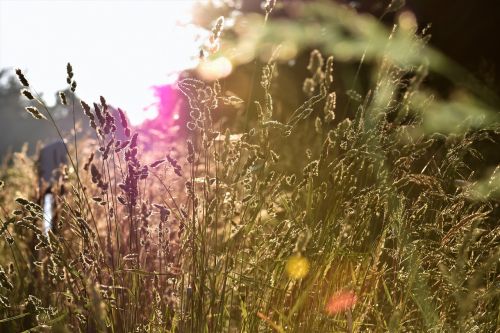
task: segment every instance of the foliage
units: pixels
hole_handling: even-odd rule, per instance
[[[255,113],[255,122],[246,117],[234,120],[231,130],[216,113],[222,108],[236,108],[242,100],[225,95],[220,82],[204,82],[190,77],[177,83],[189,103],[188,138],[179,137],[173,142],[158,142],[153,151],[145,150],[140,136],[128,126],[125,116],[113,117],[104,98],[92,106],[80,102],[96,134],[94,139],[66,143],[70,160],[51,189],[58,201],[56,229],[47,233],[39,229],[44,215],[32,186],[35,177],[33,161],[23,153],[16,155],[12,166],[2,169],[2,267],[0,273],[2,329],[13,331],[28,330],[138,332],[295,332],[366,331],[439,332],[443,331],[492,332],[498,330],[499,293],[498,284],[499,237],[496,169],[490,182],[476,181],[464,158],[477,154],[473,144],[499,129],[496,113],[486,122],[471,111],[469,101],[436,101],[423,83],[428,71],[442,68],[417,52],[431,54],[421,37],[399,25],[389,34],[375,21],[342,8],[310,6],[305,17],[332,33],[318,34],[303,28],[304,22],[265,23],[274,44],[277,32],[286,32],[286,41],[307,41],[316,36],[312,43],[325,47],[325,52],[371,62],[374,75],[365,96],[355,90],[335,91],[334,58],[313,50],[303,87],[306,100],[293,111],[282,111],[281,100],[274,98],[281,54],[275,50],[258,71],[262,98],[251,102],[244,111]],[[349,103],[356,111],[354,118],[340,117],[336,95],[349,95]],[[38,95],[32,91],[33,102],[46,122],[56,123]],[[72,67],[68,65],[68,86],[76,90]],[[337,23],[351,38],[336,39]],[[268,1],[265,18],[269,18],[276,2]],[[475,109],[481,116],[490,109],[480,104]],[[29,81],[18,71],[21,82],[29,92]],[[218,19],[214,35],[221,37],[221,23]],[[124,131],[125,140],[116,139],[116,130]],[[444,117],[446,129],[434,117]],[[478,88],[470,94],[482,99]]]

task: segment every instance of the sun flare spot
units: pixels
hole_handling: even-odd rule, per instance
[[[310,266],[308,259],[304,257],[299,254],[295,254],[289,258],[286,264],[285,269],[287,273],[290,278],[296,280],[304,278],[309,272]]]
[[[202,79],[210,81],[226,77],[232,72],[233,66],[231,62],[228,58],[223,56],[215,58],[214,60],[206,60],[200,63],[197,70]]]

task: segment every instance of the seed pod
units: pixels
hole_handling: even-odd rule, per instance
[[[316,86],[314,80],[310,78],[308,78],[304,80],[303,87],[303,92],[309,97],[313,95],[314,91]]]
[[[26,87],[29,87],[29,84],[27,80],[24,75],[20,69],[16,69],[15,72],[18,77],[19,80],[22,85]]]
[[[178,164],[177,160],[174,159],[168,155],[166,157],[169,162],[173,168],[174,169],[174,173],[180,177],[182,177],[181,168]]]
[[[94,107],[95,113],[99,122],[100,126],[103,127],[105,123],[105,119],[98,104],[96,103],[94,103]]]
[[[322,132],[322,122],[320,117],[316,117],[315,122],[315,131],[319,134],[323,133]]]
[[[317,51],[316,49],[311,52],[309,62],[307,69],[313,74],[314,74],[319,71],[320,71],[323,66],[324,62],[323,58],[321,54],[318,50]]]
[[[333,82],[333,56],[329,56],[326,63],[325,74],[325,82],[326,88],[330,88],[329,87]]]
[[[46,119],[46,117],[41,113],[40,112],[36,107],[26,107],[25,110],[30,113],[33,118],[38,119]]]
[[[134,133],[130,142],[130,146],[129,144],[130,149],[136,148],[137,147],[137,143],[138,133]]]
[[[107,110],[108,108],[105,98],[102,96],[100,96],[100,101],[102,106],[104,110]]]
[[[90,166],[91,170],[92,182],[96,184],[98,183],[101,178],[101,176],[96,166],[92,163]]]
[[[60,91],[62,92],[59,92],[59,94],[60,100],[62,105],[67,105],[67,101],[66,96],[64,93],[65,92]]]
[[[26,89],[22,89],[21,92],[27,99],[31,100],[35,99],[34,98],[30,91]]]
[[[335,118],[335,113],[334,113],[336,106],[336,94],[337,93],[333,92],[329,94],[325,103],[324,109],[325,119],[326,122],[330,122],[334,120]]]
[[[72,80],[74,73],[73,75],[73,70],[72,66],[68,61],[67,66],[67,77],[68,85],[71,81],[71,78]]]

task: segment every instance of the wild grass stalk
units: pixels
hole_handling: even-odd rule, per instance
[[[189,78],[178,81],[178,88],[186,96],[188,137],[156,144],[169,153],[147,150],[141,140],[143,134],[131,129],[122,110],[115,114],[102,96],[93,106],[80,101],[95,137],[77,140],[75,122],[72,145],[65,143],[71,168],[63,167],[51,189],[58,201],[57,228],[45,234],[39,229],[44,216],[31,185],[36,182],[35,164],[25,152],[18,153],[0,175],[5,184],[0,195],[4,260],[0,260],[0,327],[7,331],[198,332],[463,331],[493,332],[498,329],[498,214],[494,199],[471,197],[472,187],[456,186],[472,180],[474,174],[466,162],[467,155],[478,155],[473,143],[489,134],[472,128],[452,135],[425,132],[425,103],[420,99],[427,70],[426,64],[400,63],[392,51],[402,33],[397,26],[385,38],[382,56],[374,57],[370,44],[364,48],[375,62],[373,80],[365,94],[337,90],[334,57],[313,49],[302,86],[305,100],[293,110],[282,111],[283,101],[275,97],[280,67],[278,50],[260,68],[260,99],[247,101],[246,112],[230,126],[216,113],[223,108],[234,108],[240,98],[226,95],[220,83]],[[17,72],[25,96],[43,110],[30,106],[27,111],[40,121],[51,121],[61,140],[65,140],[54,118],[21,71]],[[337,96],[347,96],[355,112],[351,118],[337,111]],[[211,43],[216,43],[223,29],[219,19],[214,27]],[[277,2],[267,0],[266,18],[272,26],[271,13]],[[68,83],[73,93],[76,89],[72,67],[68,65]],[[423,41],[412,33],[410,46],[419,51]]]

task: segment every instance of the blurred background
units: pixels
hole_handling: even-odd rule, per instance
[[[207,39],[218,15],[225,16],[225,34],[231,37],[231,31],[237,28],[240,17],[254,13],[263,14],[263,0],[225,0],[201,1],[179,0],[149,1],[90,1],[0,0],[0,155],[3,159],[11,152],[19,151],[25,142],[33,153],[37,142],[49,143],[58,137],[48,122],[38,122],[25,112],[26,101],[19,96],[20,87],[14,75],[14,68],[22,68],[31,84],[44,99],[65,133],[71,135],[73,119],[71,98],[69,109],[57,102],[57,91],[69,91],[65,81],[66,62],[72,62],[78,87],[76,95],[89,103],[98,100],[100,95],[105,96],[109,104],[125,110],[131,123],[146,133],[159,135],[182,128],[184,103],[174,84],[179,77],[193,76],[208,80],[221,79],[226,89],[245,100],[256,96],[259,90],[254,79],[255,58],[253,54],[241,57],[237,62],[220,55],[208,66],[203,57],[211,52]],[[430,44],[464,68],[492,91],[499,93],[500,49],[495,37],[500,30],[498,16],[500,5],[498,1],[441,0],[367,1],[337,1],[362,13],[374,16],[390,28],[401,13],[412,14],[420,30],[429,25]],[[279,79],[286,89],[288,103],[292,106],[303,100],[302,81],[305,76],[310,49],[300,49],[295,52],[295,59],[281,65]],[[446,98],[460,87],[460,82],[452,82],[447,78],[431,73],[426,83]],[[337,87],[348,87],[358,62],[337,63]],[[279,1],[272,17],[285,19],[291,15],[284,4],[315,1]],[[79,135],[84,135],[87,124],[82,120],[78,126]],[[81,109],[75,103],[76,119],[80,121]],[[359,81],[370,80],[361,73]],[[339,103],[346,103],[344,96],[339,96]]]

